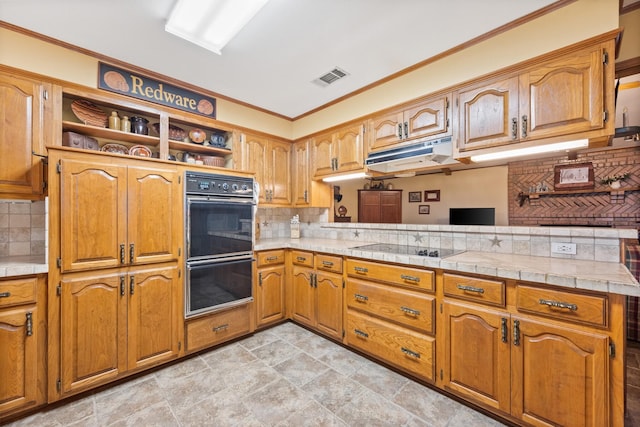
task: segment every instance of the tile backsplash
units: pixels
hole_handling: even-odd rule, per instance
[[[46,230],[47,218],[47,201],[41,201],[0,200],[0,257],[17,256],[46,255],[47,245],[47,234]]]

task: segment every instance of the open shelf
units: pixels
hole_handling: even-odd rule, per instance
[[[159,144],[161,138],[157,137],[120,131],[113,129],[105,128],[68,121],[63,121],[62,123],[63,131],[70,131],[93,137],[113,140],[115,142],[124,142],[156,146]]]
[[[591,189],[581,190],[550,191],[546,192],[528,193],[523,194],[533,198],[538,197],[544,197],[555,196],[568,195],[591,194],[596,194],[613,193],[618,194],[621,192],[640,191],[640,186],[636,186],[632,187],[621,187],[618,189],[595,190]]]

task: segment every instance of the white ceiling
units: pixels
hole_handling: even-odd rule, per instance
[[[241,101],[287,117],[294,118],[436,55],[550,4],[553,0],[271,0],[223,50],[220,56],[164,32],[164,25],[175,0],[0,0],[0,20],[209,90],[220,95]],[[348,72],[349,76],[325,88],[311,82],[336,66]]]

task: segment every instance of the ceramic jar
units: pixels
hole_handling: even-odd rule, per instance
[[[128,116],[125,115],[121,120],[120,129],[123,132],[131,132],[131,123],[128,117]]]
[[[139,117],[135,116],[130,118],[132,132],[136,134],[148,135],[148,120],[142,117]]]
[[[108,125],[109,129],[120,130],[121,128],[121,121],[118,115],[117,111],[113,111],[109,117],[108,120]]]

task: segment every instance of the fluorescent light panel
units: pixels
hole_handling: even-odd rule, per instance
[[[552,152],[557,151],[561,151],[588,147],[589,142],[586,138],[581,140],[577,140],[558,143],[535,146],[524,148],[485,154],[475,155],[470,157],[471,162],[480,162],[515,157]]]
[[[332,176],[321,179],[325,182],[333,182],[349,180],[356,179],[366,178],[367,176],[365,172],[357,172],[359,173],[354,173],[336,176]]]
[[[166,31],[204,48],[221,55],[221,50],[250,20],[269,0],[178,0],[173,9],[165,26]]]

